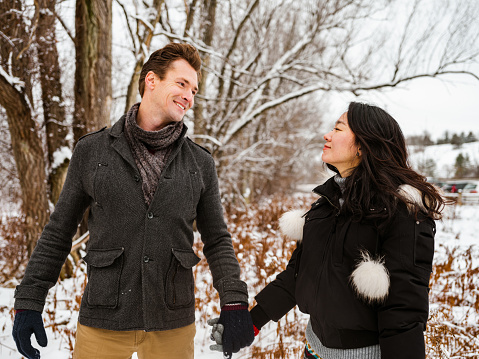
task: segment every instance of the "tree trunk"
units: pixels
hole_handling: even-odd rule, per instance
[[[69,162],[68,157],[62,158],[60,155],[63,148],[70,148],[66,137],[68,133],[68,129],[65,123],[65,110],[63,106],[62,86],[60,79],[61,74],[56,44],[55,25],[56,18],[54,14],[56,1],[48,0],[38,0],[39,14],[39,20],[36,35],[38,46],[38,56],[40,80],[42,91],[43,114],[45,123],[49,177],[50,198],[52,203],[56,204],[64,182]],[[55,163],[55,152],[57,159]]]
[[[213,39],[216,16],[216,10],[217,0],[205,0],[206,16],[203,22],[203,43],[208,47],[212,45]],[[203,101],[198,100],[193,108],[195,121],[195,134],[207,134],[207,123],[204,117],[204,108]],[[198,94],[205,95],[208,72],[206,70],[209,64],[210,59],[209,54],[205,53],[202,60],[202,71],[201,69],[202,78],[198,86]],[[196,141],[208,147],[210,147],[210,145],[199,139],[194,141]]]
[[[142,50],[145,48],[149,51],[154,32],[150,27],[141,24],[140,27],[144,29],[144,33],[142,35],[138,34],[139,45],[137,51],[136,58],[137,60],[135,64],[133,73],[128,87],[126,99],[125,114],[136,102],[138,91],[138,83],[142,67],[144,63],[147,54]],[[165,0],[155,0],[153,6],[153,11],[149,12],[151,16],[147,19],[154,29],[160,18],[161,14],[161,8]]]
[[[27,30],[27,25],[24,20],[21,2],[17,1],[11,1],[7,4],[0,1],[0,30],[3,36],[0,37],[0,55],[2,71],[0,75],[0,105],[5,108],[12,142],[12,148],[22,193],[22,208],[28,256],[30,256],[36,244],[38,237],[47,221],[49,216],[44,155],[41,139],[31,111],[32,99],[31,92],[31,46],[32,38]],[[40,13],[36,11],[31,27],[35,27]]]
[[[40,139],[35,129],[35,124],[32,118],[30,110],[24,96],[13,87],[0,75],[0,98],[1,104],[6,110],[8,123],[12,141],[12,146],[22,191],[22,208],[25,218],[25,235],[27,239],[27,245],[28,255],[30,256],[35,246],[40,233],[47,222],[49,215],[49,209],[47,196],[46,179],[44,168],[44,155]]]
[[[111,75],[112,0],[77,0],[75,21],[76,33],[75,41],[76,57],[75,86],[74,84],[75,99],[74,126],[73,130],[75,144],[81,136],[89,132],[97,130],[110,125],[110,114],[112,98]]]

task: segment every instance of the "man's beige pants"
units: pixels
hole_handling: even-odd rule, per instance
[[[173,359],[177,358],[186,359],[194,359],[194,337],[196,333],[195,323],[181,328],[164,331],[157,331],[147,332],[139,330],[135,331],[114,331],[84,326],[79,323],[77,324],[76,342],[73,354],[73,359],[130,359],[133,353],[137,351],[138,359]]]

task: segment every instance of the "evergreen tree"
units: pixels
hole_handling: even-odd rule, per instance
[[[467,176],[469,171],[470,163],[469,156],[466,154],[465,156],[461,153],[460,152],[456,158],[455,165],[455,177],[458,178],[462,178]]]
[[[465,144],[466,143],[476,142],[477,141],[477,137],[474,135],[472,131],[470,131],[467,136],[465,140]]]
[[[456,134],[453,134],[452,138],[451,139],[450,143],[454,145],[454,148],[460,148],[464,142],[463,138],[462,138]]]

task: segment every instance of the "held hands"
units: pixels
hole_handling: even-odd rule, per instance
[[[38,344],[43,347],[46,347],[48,342],[43,322],[41,313],[33,310],[18,310],[15,315],[12,334],[18,350],[22,355],[29,359],[40,359],[40,353],[38,349],[34,348],[31,344],[31,335],[34,333]]]
[[[210,346],[210,350],[222,351],[224,355],[224,358],[230,359],[232,358],[232,354],[237,352],[242,348],[251,345],[254,339],[255,335],[253,323],[246,303],[237,303],[233,304],[227,304],[222,307],[220,318],[210,319],[207,323],[212,326],[212,330],[211,339],[217,342],[215,345]]]

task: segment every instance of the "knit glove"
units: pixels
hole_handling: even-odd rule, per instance
[[[209,346],[211,350],[222,351],[226,359],[232,359],[232,353],[236,353],[242,348],[251,345],[255,338],[252,320],[246,303],[236,303],[232,304],[227,304],[222,307],[220,317],[208,320],[208,324],[212,326],[212,334],[211,338],[216,341],[216,345]]]
[[[38,344],[43,347],[46,347],[48,342],[43,322],[41,313],[33,310],[18,310],[15,315],[12,334],[18,350],[22,355],[29,359],[40,359],[40,351],[31,345],[31,335],[34,333]]]

